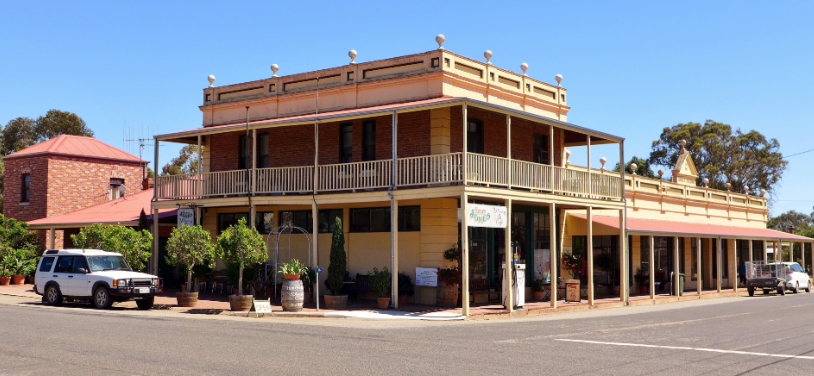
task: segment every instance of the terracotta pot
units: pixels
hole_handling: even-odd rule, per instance
[[[406,305],[408,296],[404,295],[399,295],[398,298],[398,303],[400,307],[402,307]]]
[[[300,279],[300,274],[284,274],[284,279],[289,281],[298,280]]]
[[[31,275],[27,276],[26,277],[26,283],[29,284],[35,285],[35,276]]]
[[[348,296],[346,295],[324,295],[325,303],[325,309],[346,309]]]
[[[253,299],[253,295],[230,295],[229,297],[230,309],[233,311],[248,311],[252,305]]]
[[[15,285],[23,285],[25,281],[25,276],[23,275],[14,275],[10,278],[12,278],[12,282],[11,283]]]
[[[543,291],[532,291],[532,300],[542,300],[543,298]]]
[[[298,312],[302,311],[304,299],[304,291],[302,281],[298,279],[295,280],[287,279],[284,283],[281,296],[281,304],[284,311],[294,312]]]
[[[177,303],[178,307],[195,307],[198,302],[198,292],[177,292],[176,295]]]
[[[381,309],[387,309],[389,305],[390,301],[390,297],[379,297],[377,298],[378,304],[378,308]]]
[[[443,307],[448,307],[453,308],[457,306],[458,302],[458,284],[448,286],[444,283],[439,283],[436,292],[436,305]]]
[[[0,277],[0,285],[9,285],[11,280],[11,279],[10,275],[9,277]]]

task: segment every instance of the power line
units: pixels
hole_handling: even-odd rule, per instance
[[[812,149],[802,152],[790,155],[784,157],[784,159],[787,158],[803,154],[813,151],[814,151],[814,149]]]

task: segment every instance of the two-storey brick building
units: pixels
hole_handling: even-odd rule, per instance
[[[147,161],[94,138],[68,135],[61,135],[3,157],[5,165],[4,215],[18,220],[29,221],[56,216],[86,208],[100,203],[118,198],[123,186],[125,194],[130,195],[140,192],[144,189],[144,179]],[[39,231],[41,245],[59,248],[63,246],[64,231],[47,232]]]
[[[537,249],[551,249],[558,241],[561,209],[599,208],[624,214],[623,174],[565,166],[565,147],[586,147],[590,159],[591,144],[618,144],[621,158],[623,138],[567,122],[567,90],[559,84],[551,84],[442,49],[423,53],[286,76],[274,76],[253,82],[206,88],[203,92],[203,127],[157,136],[156,143],[173,142],[199,145],[202,174],[158,177],[153,210],[185,206],[197,208],[199,221],[215,235],[242,217],[267,234],[279,225],[293,224],[315,233],[309,256],[305,236],[292,239],[292,257],[327,267],[333,217],[343,219],[350,275],[385,266],[415,276],[416,267],[436,268],[448,265],[442,252],[460,242],[465,245],[463,292],[467,293],[470,279],[499,291],[503,266],[514,255],[529,262],[528,275],[545,274],[556,280],[556,252],[549,252],[552,263],[530,265]],[[500,228],[468,227],[466,214],[474,203],[508,207],[508,226]],[[437,296],[434,287],[419,287],[417,300],[434,305]],[[464,313],[468,312],[469,297],[464,296]],[[470,257],[478,262],[470,268]]]

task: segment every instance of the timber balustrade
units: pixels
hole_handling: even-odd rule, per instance
[[[427,187],[460,184],[464,181],[464,158],[466,158],[466,183],[497,188],[509,187],[598,199],[618,200],[621,196],[620,177],[614,172],[594,170],[589,174],[585,168],[567,168],[473,153],[449,153],[396,159],[395,186],[400,187]],[[257,195],[303,193],[313,193],[315,183],[317,192],[327,192],[381,189],[390,187],[393,176],[391,160],[370,161],[316,166],[317,182],[314,181],[314,166],[279,167],[250,170],[252,192]],[[246,169],[195,174],[168,176],[159,176],[156,182],[158,199],[187,199],[246,195],[248,191]]]

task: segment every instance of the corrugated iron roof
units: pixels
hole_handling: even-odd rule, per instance
[[[151,208],[151,200],[153,196],[153,189],[148,189],[133,195],[126,195],[116,200],[106,202],[65,214],[36,220],[28,222],[30,229],[37,229],[60,228],[78,227],[95,223],[133,225],[137,224],[142,209],[150,218]],[[177,209],[164,209],[159,211],[160,218],[176,215]]]
[[[46,155],[50,154],[68,156],[74,156],[130,162],[143,163],[149,162],[134,155],[92,137],[87,137],[71,135],[61,135],[8,155],[3,158],[5,159],[18,158],[39,155]]]

